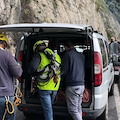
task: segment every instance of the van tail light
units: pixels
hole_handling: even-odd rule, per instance
[[[85,116],[86,115],[85,112],[82,112],[82,116]]]
[[[23,109],[26,111],[28,111],[28,108],[26,107]]]
[[[23,55],[23,51],[20,51],[18,57],[18,61],[21,65],[22,63]]]
[[[98,52],[94,52],[94,71],[95,75],[94,86],[97,87],[101,85],[102,81],[102,68],[101,57],[99,53]]]
[[[23,51],[20,51],[18,57],[18,61],[20,65],[22,65],[23,53]],[[19,82],[21,83],[21,77],[18,77]]]

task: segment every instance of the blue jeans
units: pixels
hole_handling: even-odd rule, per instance
[[[41,103],[43,108],[45,119],[46,120],[53,120],[53,113],[52,104],[54,101],[55,97],[57,93],[57,91],[41,90],[39,90],[39,94]]]
[[[6,100],[5,97],[0,97],[0,120],[2,120],[6,106],[5,105]],[[10,117],[4,120],[15,120],[15,112],[14,110],[14,113],[11,115],[6,114],[6,118],[8,116]],[[13,97],[9,97],[9,99],[13,104],[14,106],[14,102]],[[15,109],[15,107],[13,108]]]
[[[83,94],[84,89],[84,85],[80,85],[82,86],[72,86],[66,87],[66,97],[67,103],[68,111],[74,120],[82,120],[82,110],[81,106]]]

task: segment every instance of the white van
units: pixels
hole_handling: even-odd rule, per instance
[[[108,95],[113,95],[114,71],[114,70],[111,58],[110,59],[109,48],[108,43],[103,36],[95,32],[91,26],[85,25],[66,24],[52,23],[45,23],[37,24],[39,23],[33,24],[35,23],[29,24],[31,23],[27,24],[22,24],[6,25],[0,26],[0,32],[22,32],[22,35],[17,44],[16,54],[15,56],[17,60],[21,63],[23,71],[20,82],[21,82],[21,90],[23,94],[22,100],[22,104],[18,106],[18,109],[23,112],[26,117],[30,117],[31,114],[37,113],[42,115],[44,113],[43,112],[39,98],[37,89],[34,88],[34,92],[31,92],[31,77],[28,73],[28,67],[33,55],[33,46],[36,41],[41,40],[46,40],[47,43],[50,48],[54,50],[62,57],[64,49],[63,45],[65,41],[69,39],[73,41],[77,51],[80,52],[85,55],[85,88],[89,90],[90,95],[89,98],[90,98],[87,102],[83,102],[82,105],[83,115],[83,119],[87,120],[89,118],[90,120],[94,119],[99,120],[106,120],[107,118],[106,112],[107,114]],[[67,109],[66,104],[64,89],[62,85],[62,81],[64,81],[62,78],[60,88],[57,95],[56,99],[53,105],[54,115],[69,116]]]

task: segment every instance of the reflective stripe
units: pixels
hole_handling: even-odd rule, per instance
[[[40,71],[44,70],[44,73],[38,77],[42,78],[40,79],[46,79],[47,77],[47,73],[50,71],[48,67],[46,69],[45,67],[45,71],[43,67],[43,69],[37,69],[37,72],[42,72]]]
[[[58,90],[60,82],[60,74],[59,76],[59,80],[56,86],[57,87],[53,87],[55,86],[55,83],[53,81],[53,77],[52,79],[53,74],[53,70],[50,69],[49,71],[49,67],[47,67],[44,72],[43,75],[40,75],[40,78],[44,79],[47,78],[47,73],[50,72],[50,74],[48,74],[51,79],[50,80],[46,85],[46,82],[40,82],[39,80],[38,84],[38,88],[42,90]],[[43,52],[38,53],[40,54],[41,58],[41,62],[39,66],[38,67],[37,71],[42,71],[45,67],[46,66],[50,64],[51,60],[49,60]],[[57,70],[55,71],[58,73],[60,73],[60,67],[59,69],[60,64],[58,63],[61,63],[61,59],[60,59],[59,55],[55,54],[55,59],[56,57],[55,61],[56,60],[54,65],[50,67],[52,67]],[[51,50],[47,48],[47,50],[50,50],[51,52]]]

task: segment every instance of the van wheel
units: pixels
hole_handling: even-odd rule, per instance
[[[96,120],[108,120],[108,101],[104,111],[103,112]]]
[[[114,95],[114,83],[113,83],[110,90],[109,95],[110,96]]]

